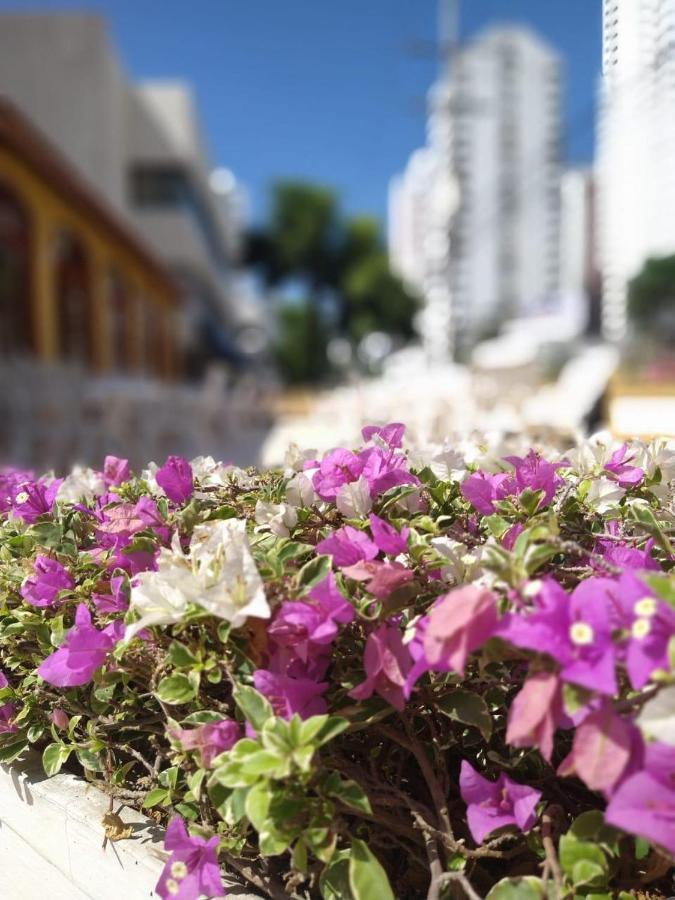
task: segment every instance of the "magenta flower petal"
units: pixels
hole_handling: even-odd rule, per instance
[[[360,561],[373,559],[378,553],[378,548],[365,532],[351,526],[347,525],[337,530],[333,534],[319,542],[315,549],[318,554],[332,555],[334,565],[340,568],[356,564]]]
[[[541,792],[513,781],[502,774],[496,782],[492,782],[480,775],[465,759],[461,766],[459,783],[461,797],[467,805],[467,820],[472,837],[479,844],[496,829],[513,824],[523,831],[527,831],[534,825],[536,818],[535,808],[542,796]]]
[[[211,898],[220,898],[225,896],[217,854],[220,839],[216,836],[208,840],[198,836],[189,836],[183,818],[174,817],[167,828],[165,840],[165,849],[170,850],[171,854],[165,865],[155,889],[158,895],[164,900],[198,900],[203,896]]]
[[[47,682],[60,687],[78,686],[89,682],[95,671],[103,665],[110,651],[121,638],[124,627],[122,622],[117,622],[100,632],[91,624],[91,615],[85,604],[81,604],[77,607],[75,625],[69,631],[60,647],[42,662],[37,671],[40,676]]]
[[[675,766],[671,755],[671,779],[669,784],[647,771],[638,772],[623,782],[613,795],[605,812],[605,822],[632,834],[638,835],[656,844],[664,847],[671,853],[675,853],[675,784],[672,779]]]
[[[388,523],[374,514],[371,514],[369,520],[374,542],[380,551],[391,556],[396,556],[402,553],[406,553],[408,548],[407,544],[409,533],[409,528],[405,527],[400,532]]]
[[[26,579],[21,587],[20,592],[26,602],[36,607],[46,607],[53,606],[57,601],[59,592],[66,590],[72,590],[75,585],[75,581],[65,567],[56,560],[39,554],[34,561],[34,574]]]
[[[185,502],[192,496],[194,489],[193,473],[191,465],[184,457],[176,456],[169,456],[164,465],[157,472],[155,476],[157,482],[171,501],[178,504]]]

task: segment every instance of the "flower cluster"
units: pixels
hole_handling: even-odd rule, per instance
[[[675,610],[673,485],[675,453],[665,442],[616,444],[601,436],[564,451],[503,443],[406,449],[403,424],[364,428],[362,446],[319,453],[291,447],[283,469],[257,473],[203,457],[190,461],[175,456],[135,474],[126,460],[107,456],[100,470],[78,467],[62,478],[15,469],[0,469],[0,758],[7,763],[39,750],[48,776],[67,764],[113,794],[118,790],[166,827],[166,863],[155,890],[162,898],[224,897],[226,871],[262,895],[354,900],[428,897],[473,896],[665,896],[675,851]]]

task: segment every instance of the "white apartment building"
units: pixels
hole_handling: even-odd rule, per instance
[[[402,275],[417,269],[409,261],[410,254],[427,245],[431,226],[429,213],[437,187],[432,177],[428,189],[432,196],[425,206],[420,197],[434,170],[444,186],[440,192],[449,201],[440,203],[447,218],[444,251],[446,279],[444,303],[448,304],[448,345],[453,353],[471,345],[506,319],[540,311],[557,292],[559,281],[559,217],[561,64],[557,53],[526,27],[490,27],[455,54],[451,75],[444,77],[431,93],[427,149],[434,161],[415,155],[395,192],[408,198],[391,203],[392,261]],[[431,249],[440,255],[442,234],[437,230]],[[441,319],[438,313],[432,316],[431,334],[436,334]],[[439,308],[441,293],[437,282],[434,289],[435,305]],[[416,217],[402,212],[414,208],[424,210]],[[422,295],[429,304],[428,284]]]
[[[597,170],[599,201],[599,249],[603,281],[603,332],[610,340],[622,340],[627,330],[627,286],[649,257],[675,254],[675,59],[675,0],[603,0],[603,74],[600,93]]]
[[[135,84],[128,79],[110,43],[104,19],[87,13],[4,13],[0,15],[0,90],[45,134],[79,171],[142,235],[168,264],[183,288],[184,340],[188,364],[191,356],[198,360],[205,353],[237,357],[232,337],[246,313],[240,307],[232,287],[233,270],[237,262],[241,227],[238,188],[233,177],[210,180],[211,169],[192,93],[187,85],[174,81]]]
[[[596,242],[596,192],[592,169],[586,168],[568,168],[562,172],[560,187],[560,249],[559,296],[556,303],[558,315],[567,321],[570,330],[580,332],[588,328],[594,333],[598,331],[597,312],[599,296],[599,273],[597,265]]]

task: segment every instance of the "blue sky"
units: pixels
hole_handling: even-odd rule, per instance
[[[78,5],[71,0],[65,7],[101,11],[110,22],[113,39],[126,70],[135,78],[180,77],[194,86],[214,164],[230,167],[249,189],[255,215],[262,215],[269,183],[278,177],[297,176],[331,184],[339,191],[347,211],[385,215],[388,179],[403,167],[410,152],[424,142],[424,97],[436,71],[435,60],[413,53],[413,45],[434,40],[436,27],[436,0],[124,0],[89,0]],[[494,20],[528,22],[555,46],[566,61],[567,87],[568,155],[576,163],[593,158],[593,105],[600,62],[600,0],[464,0],[462,31],[465,38]],[[0,10],[64,9],[63,0],[42,0],[38,3],[0,0]]]

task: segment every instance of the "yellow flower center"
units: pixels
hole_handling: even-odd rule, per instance
[[[570,632],[569,633],[571,641],[575,644],[581,646],[587,645],[592,643],[594,638],[594,632],[592,627],[588,624],[584,622],[575,622],[570,628]]]
[[[642,639],[648,635],[651,629],[651,623],[649,618],[637,618],[632,626],[632,636],[637,639]]]
[[[644,617],[652,617],[657,611],[657,604],[654,598],[650,597],[644,597],[635,603],[634,607],[634,611],[637,616]]]
[[[187,867],[185,863],[181,861],[176,861],[172,863],[170,868],[171,874],[175,879],[181,880],[185,878],[188,873]]]
[[[15,502],[21,504],[25,503],[30,498],[27,492],[24,491],[17,494],[15,498]]]
[[[168,878],[166,884],[166,888],[170,895],[177,895],[180,889],[180,886],[177,881],[172,878]]]

